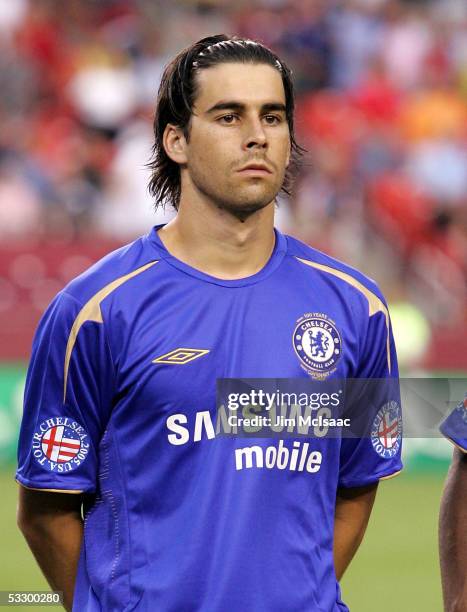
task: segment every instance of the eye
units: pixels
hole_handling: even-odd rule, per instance
[[[264,119],[268,125],[274,125],[279,123],[282,121],[281,117],[274,115],[266,115],[265,114]]]
[[[231,114],[227,114],[219,118],[219,122],[220,121],[226,124],[233,124],[238,117],[237,116],[237,115],[230,113]]]

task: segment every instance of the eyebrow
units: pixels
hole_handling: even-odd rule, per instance
[[[205,114],[210,114],[217,111],[222,110],[235,110],[243,113],[246,109],[246,105],[240,102],[234,101],[220,101],[207,110]],[[285,104],[277,102],[271,102],[261,105],[261,112],[280,111],[286,113],[286,108]]]

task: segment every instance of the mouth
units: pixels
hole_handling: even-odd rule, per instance
[[[252,163],[240,169],[238,172],[242,174],[265,175],[272,174],[272,171],[266,165],[257,163]]]

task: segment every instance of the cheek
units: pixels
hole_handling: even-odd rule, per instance
[[[278,135],[275,141],[275,147],[277,154],[277,158],[283,160],[284,164],[287,162],[290,155],[290,139],[287,131],[287,133],[283,135]]]
[[[196,168],[206,174],[217,173],[223,169],[227,164],[225,141],[220,139],[208,138],[204,138],[197,141],[195,146],[190,147],[190,166]]]
[[[225,154],[225,147],[216,146],[211,142],[191,150],[188,162],[188,169],[194,183],[210,192],[216,192],[220,189],[223,190],[230,183],[231,177],[231,163]]]
[[[269,145],[267,155],[277,166],[279,172],[282,166],[286,166],[290,150],[290,139],[288,130],[277,129],[279,130],[271,130],[269,134]]]

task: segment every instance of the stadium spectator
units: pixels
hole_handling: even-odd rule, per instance
[[[60,3],[49,0],[11,0],[0,7],[0,208],[4,219],[0,235],[11,242],[32,233],[44,240],[51,236],[74,241],[96,232],[121,242],[139,234],[161,219],[151,217],[151,201],[128,167],[137,165],[142,171],[150,156],[149,119],[154,105],[153,94],[168,56],[189,42],[218,30],[259,38],[279,52],[292,67],[298,92],[297,134],[309,151],[293,196],[280,202],[281,215],[288,231],[330,250],[331,254],[382,278],[389,261],[407,268],[406,282],[421,288],[414,298],[434,328],[440,324],[439,312],[449,316],[452,329],[465,322],[465,287],[457,280],[465,275],[467,242],[465,227],[467,112],[467,7],[462,0],[436,0],[424,3],[405,0],[353,0],[349,2],[314,0],[260,0],[230,4],[218,1],[161,3],[148,0],[107,0],[101,3],[77,0]],[[134,216],[128,220],[122,212],[126,198],[134,203]],[[428,254],[437,265],[420,265]],[[370,248],[376,256],[362,259]],[[432,291],[432,300],[421,298]]]

